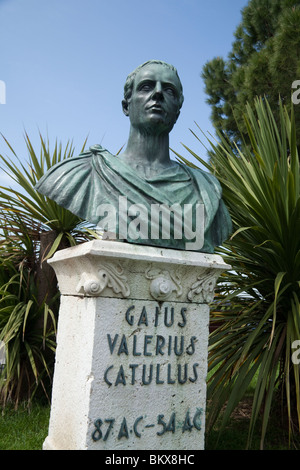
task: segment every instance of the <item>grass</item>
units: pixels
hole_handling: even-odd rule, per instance
[[[214,428],[206,437],[206,450],[245,450],[247,442],[251,410],[252,397],[248,396],[241,402],[232,415],[228,424],[220,435],[218,421]],[[295,440],[289,444],[288,428],[283,426],[278,416],[273,415],[270,419],[269,425],[264,444],[264,450],[299,450],[300,446],[300,439]],[[260,431],[261,419],[259,419],[254,434],[250,450],[259,450],[260,446],[261,433]]]
[[[49,420],[50,414],[50,406],[46,404],[42,404],[38,401],[34,401],[29,408],[28,403],[22,403],[16,411],[11,405],[6,407],[0,411],[0,450],[41,450],[44,441],[48,433]],[[206,436],[205,450],[245,450],[247,442],[249,424],[251,413],[251,405],[256,383],[256,375],[252,381],[243,400],[239,404],[232,415],[228,424],[221,435],[219,431],[221,416],[218,420],[215,426]],[[289,447],[288,430],[283,428],[278,417],[273,414],[271,417],[270,424],[266,437],[264,450],[287,450],[300,449],[300,438]],[[260,423],[258,421],[251,449],[259,449],[260,443]]]
[[[214,427],[206,436],[206,450],[245,450],[247,444],[253,397],[257,381],[258,371],[257,371],[250,384],[244,397],[231,415],[229,422],[221,434],[220,431],[221,415],[218,419]],[[269,425],[266,436],[264,446],[264,450],[300,450],[300,433],[297,439],[289,443],[289,438],[288,427],[282,425],[282,420],[274,410],[271,414]],[[259,450],[260,446],[262,418],[261,415],[258,420],[251,445],[251,449],[255,450]],[[209,402],[206,409],[209,410]],[[210,374],[214,373],[211,370]]]
[[[50,412],[50,407],[37,403],[33,403],[30,410],[26,404],[20,405],[17,411],[14,408],[9,406],[5,407],[5,410],[2,410],[0,416],[0,450],[41,450],[44,441],[47,436]]]
[[[247,444],[250,419],[251,419],[252,403],[257,381],[259,371],[257,371],[254,376],[248,388],[246,393],[232,414],[229,422],[222,433],[220,433],[221,415],[218,419],[213,429],[206,435],[205,448],[208,450],[245,450]],[[273,406],[264,444],[264,450],[300,450],[300,434],[298,429],[298,434],[294,441],[289,442],[289,437],[288,426],[282,424],[282,416],[279,416],[279,411],[275,412]],[[262,418],[262,415],[260,414],[255,430],[252,443],[250,449],[259,450],[260,446]],[[208,378],[214,373],[215,369],[209,372]],[[209,402],[207,405],[207,411],[209,411]]]
[[[0,450],[41,450],[44,441],[48,433],[48,428],[50,412],[49,406],[34,402],[29,409],[27,405],[22,403],[16,411],[13,407],[6,407],[0,414]],[[247,396],[235,411],[229,423],[220,437],[218,430],[218,423],[214,429],[206,436],[206,450],[244,450],[246,446],[249,422],[250,416],[251,396]],[[274,417],[271,422],[269,431],[267,434],[265,444],[265,450],[288,450],[288,432],[278,424],[278,420]],[[254,437],[252,449],[259,449],[260,437],[260,430],[258,425],[257,431]],[[293,443],[290,448],[293,449],[297,448]]]

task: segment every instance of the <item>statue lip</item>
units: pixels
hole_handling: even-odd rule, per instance
[[[163,107],[159,104],[155,103],[155,104],[149,106],[148,109],[152,110],[163,111],[164,111]]]

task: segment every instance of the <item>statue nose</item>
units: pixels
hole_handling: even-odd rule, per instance
[[[157,86],[153,92],[152,99],[161,100],[163,100],[164,97],[161,86]]]
[[[157,82],[155,87],[153,91],[153,97],[161,99],[163,98],[162,87],[161,83],[159,82]]]

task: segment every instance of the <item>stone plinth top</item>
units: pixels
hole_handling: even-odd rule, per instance
[[[95,240],[64,250],[58,251],[49,262],[56,271],[60,290],[62,295],[117,297],[140,299],[178,301],[182,302],[189,301],[204,303],[212,301],[214,293],[215,282],[221,273],[230,268],[219,255],[159,248],[105,240]]]
[[[192,266],[213,267],[219,269],[226,269],[231,268],[223,260],[221,256],[213,254],[208,254],[199,252],[169,249],[165,248],[159,248],[150,246],[136,245],[130,243],[96,239],[73,247],[58,251],[49,262],[51,264],[60,261],[85,256],[102,256],[114,258],[125,258],[155,262],[164,262],[180,264],[185,264]]]

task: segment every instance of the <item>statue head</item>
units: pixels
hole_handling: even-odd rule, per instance
[[[129,74],[126,80],[124,87],[124,99],[128,101],[132,94],[133,86],[135,77],[137,74],[143,67],[150,66],[153,64],[156,64],[161,65],[170,69],[177,76],[180,86],[180,100],[179,104],[180,108],[178,109],[181,109],[184,99],[183,92],[183,88],[176,68],[172,65],[162,61],[156,60],[151,60],[142,64]]]
[[[182,85],[175,67],[162,61],[154,60],[146,62],[135,69],[127,78],[124,88],[124,99],[122,102],[123,110],[126,116],[129,116],[132,126],[136,127],[140,126],[143,130],[157,132],[170,132],[178,117],[184,100]]]

